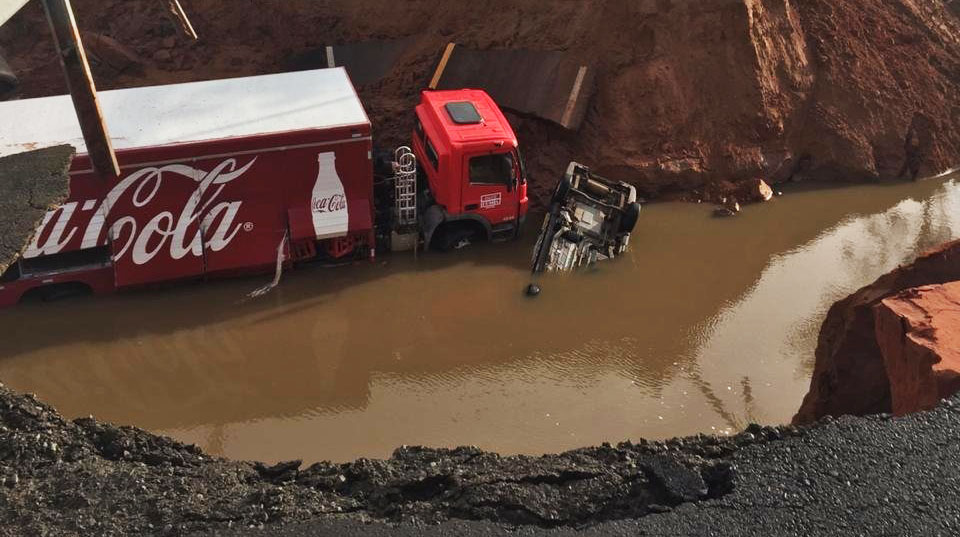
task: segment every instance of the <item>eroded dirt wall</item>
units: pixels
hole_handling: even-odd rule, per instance
[[[190,44],[163,15],[162,3],[151,0],[75,0],[74,5],[84,32],[107,36],[143,61],[122,69],[97,67],[99,86],[107,88],[273,72],[289,69],[302,54],[327,44],[415,36],[413,43],[390,77],[360,90],[383,146],[404,143],[411,126],[411,110],[448,41],[474,48],[522,48],[564,51],[597,67],[597,92],[579,134],[536,120],[514,117],[532,171],[535,197],[550,189],[570,158],[637,183],[648,197],[678,191],[708,194],[734,181],[761,175],[778,180],[793,178],[855,179],[897,176],[910,150],[925,176],[960,163],[960,23],[942,0],[864,0],[852,3],[827,0],[595,0],[582,2],[481,0],[470,2],[412,1],[202,0],[183,0],[202,39]],[[40,9],[31,5],[0,31],[0,40],[22,80],[24,97],[63,92],[64,88]],[[914,140],[904,143],[913,124]]]

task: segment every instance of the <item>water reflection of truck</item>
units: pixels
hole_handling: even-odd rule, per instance
[[[29,293],[48,298],[80,291],[104,292],[151,283],[272,270],[273,266],[311,260],[344,261],[373,257],[377,248],[430,247],[453,250],[473,241],[516,237],[528,210],[527,184],[516,136],[500,109],[487,94],[479,90],[425,91],[415,109],[416,123],[410,149],[402,148],[386,159],[374,159],[371,123],[344,69],[321,70],[101,92],[99,97],[121,168],[120,178],[101,176],[92,169],[69,95],[0,103],[0,156],[67,143],[78,149],[70,170],[70,199],[47,214],[19,261],[0,277],[0,305],[12,305]]]

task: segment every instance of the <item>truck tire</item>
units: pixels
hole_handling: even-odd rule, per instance
[[[553,240],[554,227],[559,214],[560,209],[559,205],[555,203],[551,208],[550,212],[546,215],[539,234],[534,250],[532,269],[533,274],[541,273],[545,270],[549,255],[549,248]]]
[[[32,288],[25,293],[20,298],[19,302],[33,302],[37,301],[48,302],[55,302],[71,298],[90,295],[94,293],[88,285],[78,282],[67,282]]]
[[[92,295],[93,291],[88,285],[78,282],[71,282],[67,283],[56,284],[43,288],[42,295],[43,302],[55,302],[73,298]]]
[[[627,205],[621,218],[619,232],[622,233],[631,233],[636,226],[641,208],[639,203],[634,202]]]
[[[440,229],[433,240],[434,248],[439,251],[444,252],[448,252],[465,248],[471,244],[476,238],[476,233],[471,227],[460,225],[449,225]]]

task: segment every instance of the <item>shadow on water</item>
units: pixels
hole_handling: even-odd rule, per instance
[[[447,255],[391,255],[376,263],[329,269],[309,268],[288,272],[279,288],[260,300],[240,301],[266,278],[187,285],[58,304],[41,304],[0,311],[0,378],[16,389],[35,392],[70,417],[88,414],[169,434],[230,457],[275,460],[293,458],[347,460],[362,456],[386,456],[397,444],[475,445],[508,453],[553,451],[604,441],[728,430],[749,421],[786,422],[805,392],[817,329],[828,304],[934,244],[960,235],[960,190],[949,180],[910,184],[794,189],[772,203],[749,207],[738,219],[710,219],[710,207],[687,204],[656,204],[645,209],[628,256],[581,274],[543,277],[544,294],[534,301],[524,297],[529,255],[538,221],[532,218],[524,240]]]

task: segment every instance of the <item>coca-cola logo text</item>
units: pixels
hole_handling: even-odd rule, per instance
[[[336,212],[344,210],[347,208],[347,204],[346,197],[341,194],[334,194],[330,196],[322,198],[314,198],[312,201],[312,207],[314,212],[322,213],[329,212]]]
[[[47,213],[33,240],[23,255],[28,258],[61,253],[83,228],[80,249],[91,248],[113,242],[114,262],[129,254],[136,265],[145,265],[165,250],[174,261],[190,255],[201,257],[205,246],[214,252],[221,251],[233,241],[243,225],[235,222],[243,201],[218,201],[227,185],[247,172],[255,162],[256,157],[239,169],[236,158],[225,160],[208,172],[185,165],[177,164],[140,169],[117,183],[103,200],[87,200],[81,204],[75,201]],[[166,177],[188,178],[198,184],[177,215],[170,211],[162,210],[148,217],[142,215],[159,196]],[[139,217],[124,215],[114,220],[107,234],[104,229],[114,207],[121,202],[140,213]],[[81,213],[90,213],[85,224],[70,224],[79,207]]]

